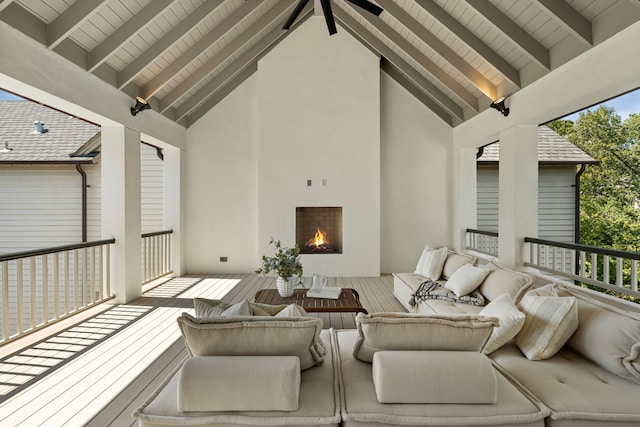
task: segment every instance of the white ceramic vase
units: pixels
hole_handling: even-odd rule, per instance
[[[295,277],[290,277],[288,280],[278,276],[276,282],[278,292],[281,297],[289,297],[293,295],[295,281]]]

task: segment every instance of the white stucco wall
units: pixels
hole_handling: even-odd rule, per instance
[[[291,245],[295,237],[295,206],[343,206],[345,237],[359,235],[357,254],[352,243],[345,243],[344,264],[329,261],[338,255],[305,255],[303,261],[306,276],[316,272],[331,275],[350,276],[412,270],[425,243],[447,245],[451,235],[451,176],[447,165],[451,163],[451,129],[404,89],[379,69],[378,58],[355,41],[344,30],[329,38],[324,20],[312,18],[262,60],[257,73],[242,84],[188,130],[186,220],[186,271],[190,273],[217,272],[250,272],[256,269],[260,255],[273,252],[268,243],[271,236]],[[219,256],[228,256],[228,262],[220,263]],[[306,179],[312,179],[312,186],[307,188]]]
[[[378,276],[380,272],[380,85],[379,58],[342,29],[332,36],[328,36],[323,16],[314,16],[277,46],[271,53],[260,61],[258,71],[258,219],[258,249],[260,253],[273,253],[273,248],[268,246],[271,236],[290,246],[295,243],[295,208],[311,206],[341,206],[343,219],[342,254],[313,254],[301,256],[305,274],[319,273],[334,276]]]
[[[381,269],[383,273],[413,271],[424,245],[441,246],[450,245],[452,221],[452,207],[451,160],[451,141],[452,129],[385,73],[381,73],[381,168],[382,188]]]
[[[257,210],[257,142],[256,123],[257,119],[256,86],[255,74],[237,88],[188,130],[188,141],[186,174],[186,217],[185,268],[187,273],[221,272],[251,272],[257,268],[258,251]],[[226,256],[229,262],[221,263],[220,256]]]

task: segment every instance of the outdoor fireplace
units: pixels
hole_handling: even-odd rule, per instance
[[[342,253],[342,207],[296,207],[296,242],[300,248],[302,254],[338,254]]]

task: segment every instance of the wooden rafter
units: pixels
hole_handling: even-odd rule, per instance
[[[165,34],[155,43],[147,49],[133,61],[126,66],[118,75],[118,87],[121,89],[128,84],[150,64],[177,42],[186,34],[207,17],[225,1],[223,0],[209,0],[204,3],[182,20],[178,24]]]

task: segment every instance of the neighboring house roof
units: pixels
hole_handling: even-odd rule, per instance
[[[100,127],[96,125],[42,105],[26,100],[6,100],[0,102],[0,164],[13,163],[85,163],[90,162],[98,154],[100,135]],[[46,132],[37,134],[34,122],[41,121]],[[5,144],[9,147],[7,151]]]
[[[567,165],[586,164],[593,164],[598,162],[579,148],[557,133],[547,126],[538,126],[538,160],[540,164],[563,164]],[[484,147],[483,153],[478,160],[479,163],[489,164],[498,163],[499,159],[499,143],[495,143]]]

